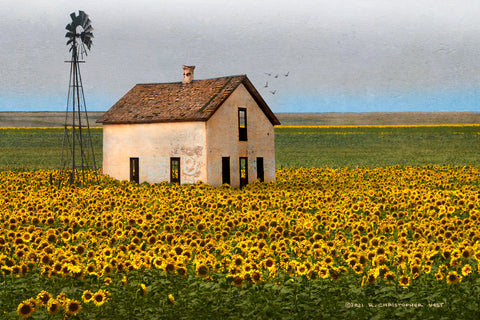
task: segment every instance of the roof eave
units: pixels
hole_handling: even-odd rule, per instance
[[[246,88],[257,104],[262,110],[272,124],[273,126],[281,124],[277,117],[276,117],[260,94],[255,88],[246,75],[241,75],[242,79],[238,85],[243,84]],[[210,114],[209,119],[216,111],[230,96],[234,92],[238,86],[233,90],[220,101],[218,101],[214,111]],[[237,77],[239,76],[234,76]]]
[[[244,80],[242,82],[254,99],[259,106],[273,125],[278,125],[282,124],[280,122],[268,105],[247,77],[245,76]]]

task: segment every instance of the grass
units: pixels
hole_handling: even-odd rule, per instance
[[[21,170],[52,169],[61,167],[62,148],[64,129],[59,127],[53,128],[35,128],[0,128],[0,148],[2,151],[0,154],[0,170]],[[91,133],[97,165],[100,166],[102,157],[102,128],[92,128]]]
[[[345,167],[377,167],[398,165],[403,166],[428,165],[435,164],[440,165],[463,166],[469,165],[480,166],[479,148],[480,138],[480,126],[417,126],[365,127],[321,127],[309,128],[301,127],[297,128],[285,127],[276,128],[276,157],[277,167],[319,167],[326,166],[334,168]]]
[[[185,278],[175,275],[166,275],[161,272],[131,272],[126,285],[122,284],[120,277],[112,276],[112,283],[107,286],[100,280],[90,277],[81,280],[48,278],[35,273],[27,277],[6,277],[4,284],[8,284],[11,290],[1,290],[9,296],[0,296],[1,310],[7,310],[3,315],[3,319],[19,319],[16,313],[19,297],[35,297],[39,292],[39,288],[47,288],[52,295],[62,292],[71,297],[80,300],[83,291],[101,288],[108,290],[111,295],[109,300],[102,307],[95,307],[93,303],[85,304],[77,318],[82,319],[253,319],[427,319],[477,319],[479,286],[478,281],[453,287],[444,285],[440,286],[435,280],[414,284],[405,290],[394,286],[376,285],[365,288],[360,288],[346,280],[337,280],[334,284],[321,280],[312,281],[301,277],[285,280],[268,281],[260,284],[252,284],[237,288],[220,276],[213,281],[203,281],[190,276]],[[46,319],[49,314],[41,308],[34,313],[35,319]],[[148,291],[144,297],[139,286],[145,282]],[[50,316],[48,319],[62,319],[63,311],[55,316]],[[167,294],[172,294],[175,300],[174,304],[168,302]]]
[[[375,167],[399,165],[403,166],[428,165],[432,164],[458,166],[480,166],[479,148],[480,142],[480,127],[473,125],[453,126],[379,126],[285,127],[280,126],[275,129],[276,164],[278,168],[321,167],[327,166],[332,168],[347,167]],[[59,168],[62,149],[63,128],[0,128],[0,170],[26,170]],[[91,131],[97,166],[101,167],[102,155],[102,128],[92,128]]]

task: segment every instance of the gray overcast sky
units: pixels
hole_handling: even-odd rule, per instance
[[[137,83],[182,81],[182,64],[196,65],[195,77],[199,79],[241,74],[247,74],[274,112],[443,111],[480,111],[480,1],[404,0],[314,0],[254,0],[209,0],[61,1],[0,0],[0,111],[65,110],[69,67],[64,61],[70,59],[65,36],[65,25],[70,22],[69,13],[83,9],[90,16],[94,30],[93,47],[81,67],[88,110],[105,111]]]

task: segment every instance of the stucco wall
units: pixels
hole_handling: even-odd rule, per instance
[[[274,127],[268,119],[244,86],[240,85],[214,114],[207,122],[207,142],[208,184],[215,186],[221,185],[222,181],[221,163],[222,157],[230,157],[230,172],[231,186],[238,187],[240,183],[239,172],[239,157],[248,157],[248,182],[253,183],[257,178],[256,157],[264,157],[264,175],[265,181],[275,181],[275,158],[274,135]],[[247,108],[247,141],[239,141],[238,118],[238,108]]]
[[[199,180],[207,181],[206,160],[206,135],[204,122],[176,122],[170,123],[130,124],[103,124],[103,173],[120,180],[130,180],[130,157],[139,157],[139,182],[159,183],[163,181],[170,181],[170,157],[180,157],[180,183],[194,183]]]

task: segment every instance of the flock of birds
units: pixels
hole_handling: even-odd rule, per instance
[[[269,72],[265,72],[264,74],[271,78],[275,79],[282,78],[282,77],[285,78],[289,76],[290,72],[289,71],[287,72],[282,74]],[[275,95],[277,93],[277,89],[273,89],[272,87],[273,90],[268,89],[270,90],[268,91],[273,95]],[[271,86],[269,85],[269,81],[266,81],[264,86],[265,90],[266,88],[271,88]]]

